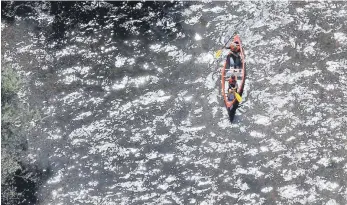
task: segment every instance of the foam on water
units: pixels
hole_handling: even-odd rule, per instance
[[[202,40],[202,37],[197,33],[196,33],[194,38],[197,42],[198,41]]]

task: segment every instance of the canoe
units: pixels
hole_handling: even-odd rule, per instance
[[[235,69],[234,66],[230,67],[230,61],[228,56],[225,61],[224,66],[221,71],[221,80],[222,94],[224,101],[226,107],[229,111],[237,107],[238,103],[238,102],[235,98],[231,101],[228,101],[228,95],[227,97],[228,92],[229,84],[228,80],[233,73],[236,77],[237,83],[238,83],[238,87],[237,92],[242,96],[244,86],[245,82],[246,73],[245,68],[245,60],[244,53],[241,40],[239,36],[235,35],[232,42],[235,43],[235,42],[239,42],[240,47],[239,58],[238,60],[240,60],[242,64]]]

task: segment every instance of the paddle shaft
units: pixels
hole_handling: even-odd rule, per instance
[[[227,44],[230,40],[231,39],[233,38],[233,34],[226,42],[222,48],[216,52],[215,57],[218,58],[219,58],[220,54],[221,56],[222,50],[223,49],[224,49]]]
[[[222,49],[225,48],[225,47],[229,41],[233,38],[233,34],[227,41],[222,48]]]

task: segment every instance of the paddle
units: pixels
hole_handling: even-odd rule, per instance
[[[242,97],[236,92],[235,91],[235,96],[237,101],[240,103],[242,102]]]
[[[222,49],[225,48],[225,47],[230,40],[232,37],[233,39],[233,35],[231,35],[231,36],[226,42],[222,48],[215,53],[215,58],[219,58],[222,53]]]
[[[233,93],[237,101],[240,103],[242,102],[242,97],[236,92],[236,88],[232,88]]]

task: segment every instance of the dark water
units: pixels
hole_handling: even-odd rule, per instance
[[[2,4],[2,64],[10,63],[21,74],[27,85],[21,92],[22,99],[42,112],[42,119],[30,133],[28,162],[47,168],[52,175],[38,190],[38,204],[282,204],[347,204],[347,186],[346,135],[347,59],[347,4],[342,2],[323,3],[249,2],[234,2],[187,3],[151,2],[141,3],[65,2],[38,2]],[[244,101],[236,113],[234,123],[230,122],[220,94],[220,72],[226,52],[221,59],[215,60],[212,54],[222,46],[224,36],[235,31],[241,36],[246,54],[247,80],[243,96]]]

